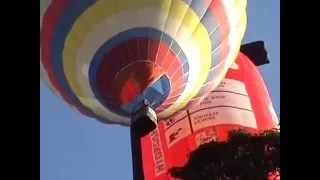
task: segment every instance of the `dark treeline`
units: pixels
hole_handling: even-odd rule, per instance
[[[198,149],[191,153],[188,162],[182,167],[175,167],[170,170],[171,175],[176,178],[186,180],[261,180],[276,179],[280,174],[280,130],[276,129],[266,130],[258,134],[251,134],[242,129],[237,130],[233,130],[229,132],[229,136],[227,141],[219,142],[212,142],[201,145]]]

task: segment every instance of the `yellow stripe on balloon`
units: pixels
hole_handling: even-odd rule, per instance
[[[189,8],[189,6],[180,0],[176,0],[170,5],[171,1],[155,0],[137,0],[133,1],[127,0],[120,0],[111,3],[109,0],[100,0],[89,8],[77,19],[67,37],[65,43],[65,47],[63,51],[63,64],[66,76],[67,79],[71,88],[78,97],[81,102],[86,106],[91,109],[97,114],[104,117],[104,111],[96,107],[90,98],[85,97],[76,79],[76,67],[77,51],[85,37],[89,33],[106,18],[119,13],[130,9],[145,8],[158,8],[165,12],[170,12],[169,16],[173,16],[185,26],[190,32],[194,32],[193,38],[202,50],[200,62],[201,65],[199,77],[195,82],[190,84],[189,92],[185,93],[184,97],[180,97],[180,100],[185,101],[192,98],[198,91],[207,76],[208,70],[210,67],[211,60],[208,55],[211,53],[211,44],[208,33],[205,28],[200,22],[199,18],[193,10]],[[187,18],[183,19],[185,14],[181,11],[183,9],[188,9],[187,14]]]

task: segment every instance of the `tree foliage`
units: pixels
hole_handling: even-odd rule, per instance
[[[221,142],[212,142],[201,145],[198,149],[191,153],[188,162],[182,167],[175,167],[170,170],[171,175],[176,178],[186,180],[267,180],[271,178],[277,179],[280,174],[280,131],[277,129],[266,130],[258,134],[252,134],[247,132],[243,129],[233,130],[229,132],[228,140]]]

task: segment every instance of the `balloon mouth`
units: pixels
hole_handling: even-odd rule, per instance
[[[115,74],[111,84],[112,85],[109,89],[112,93],[113,98],[107,101],[117,106],[117,108],[129,115],[131,115],[137,111],[145,101],[152,109],[156,109],[159,106],[165,101],[169,94],[170,90],[170,81],[164,70],[160,66],[154,62],[147,60],[139,60],[130,63],[124,67],[119,71]]]
[[[157,64],[151,61],[147,60],[138,60],[140,61],[135,61],[130,63],[124,67],[118,72],[115,75],[114,80],[117,84],[117,82],[122,82],[128,80],[134,80],[139,85],[140,91],[142,90],[150,84],[155,81],[160,77],[165,74],[165,71]],[[121,85],[120,88],[122,88]]]
[[[142,94],[145,89],[154,82],[166,73],[159,66],[153,62],[146,60],[140,60],[131,63],[126,66],[116,73],[114,79],[114,86],[120,94],[120,100],[121,104],[125,104],[131,101],[140,94]]]

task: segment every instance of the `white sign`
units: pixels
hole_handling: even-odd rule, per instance
[[[189,117],[187,112],[184,112],[171,119],[165,120],[165,134],[168,147],[170,147],[176,143],[180,140],[186,137],[192,133],[205,128],[212,127],[218,125],[237,125],[256,129],[257,127],[256,119],[252,109],[251,103],[246,90],[245,86],[243,82],[231,79],[225,78],[217,88],[213,91],[197,106],[193,108],[189,109]],[[204,132],[201,134],[196,135],[199,139],[199,144],[206,141],[216,139],[215,135],[209,136],[205,133],[209,132]]]
[[[230,124],[253,128],[257,128],[256,120],[252,108],[251,103],[244,85],[242,82],[230,79],[225,79],[217,88],[208,95],[201,104],[189,110],[192,124],[193,131],[197,131],[204,128],[212,126],[226,124]]]

